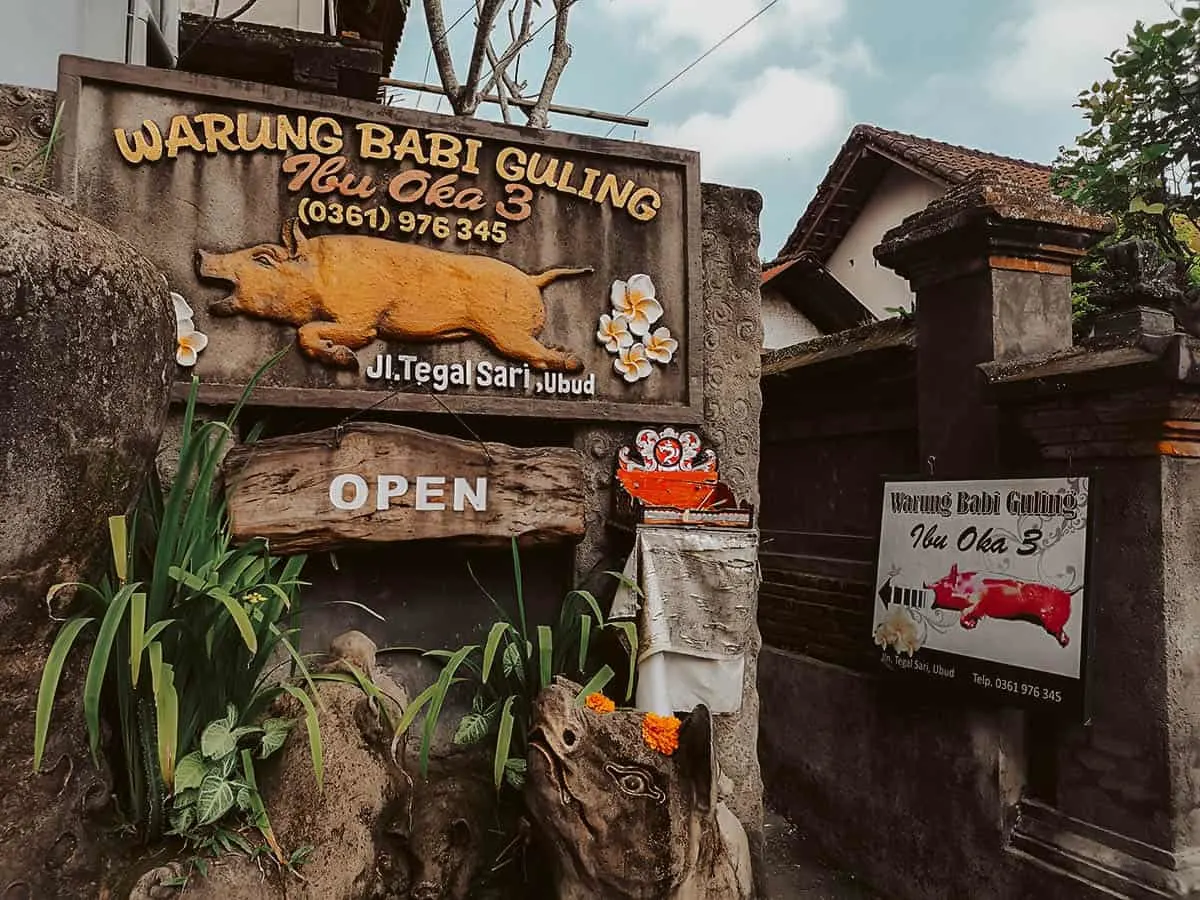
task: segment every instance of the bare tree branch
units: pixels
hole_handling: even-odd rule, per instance
[[[507,15],[511,43],[500,53],[492,39],[498,16],[509,0],[473,0],[477,20],[472,50],[465,81],[458,80],[448,38],[442,0],[423,0],[431,42],[431,50],[436,60],[442,86],[455,114],[461,116],[474,115],[483,97],[494,89],[505,121],[510,123],[513,101],[525,112],[532,127],[546,128],[554,91],[571,56],[572,49],[566,40],[568,12],[577,0],[552,0],[554,12],[534,30],[533,23],[535,8],[543,5],[543,0],[511,0]],[[546,73],[535,100],[525,98],[525,83],[510,75],[508,70],[514,63],[519,67],[522,54],[540,32],[552,22],[556,28]],[[486,59],[491,70],[484,76],[481,69]],[[516,17],[519,8],[521,12],[519,28]]]
[[[424,0],[424,9],[432,47],[443,88],[455,113],[461,115],[466,114],[460,108],[461,87],[457,79],[447,36],[447,29],[441,0]]]
[[[487,56],[492,68],[492,74],[487,84],[481,89],[480,93],[485,96],[495,86],[503,121],[507,124],[511,124],[511,119],[506,91],[508,86],[503,79],[498,81],[498,59],[494,48],[489,38],[486,45]]]
[[[510,11],[509,21],[512,38],[510,46],[496,59],[494,48],[489,47],[489,60],[492,66],[492,71],[488,81],[481,91],[485,95],[495,85],[503,84],[515,98],[521,98],[521,88],[507,73],[507,69],[514,59],[518,58],[521,52],[532,40],[532,17],[535,0],[524,0],[525,5],[520,31],[516,32],[511,13],[516,9],[515,5]]]
[[[529,127],[544,129],[548,127],[548,112],[559,81],[572,53],[571,46],[566,40],[569,10],[576,0],[553,0],[555,8],[555,31],[550,60],[535,105],[529,112]]]
[[[475,0],[478,11],[475,39],[469,64],[468,73],[463,90],[463,106],[468,114],[474,112],[479,102],[479,84],[486,50],[495,21],[505,0]]]

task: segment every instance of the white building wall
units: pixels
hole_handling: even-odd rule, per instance
[[[884,311],[890,306],[912,310],[913,296],[906,281],[876,261],[873,252],[887,231],[902,222],[904,218],[923,209],[946,192],[944,187],[900,167],[894,167],[884,178],[828,262],[827,268],[836,278],[879,318],[895,315]]]
[[[126,62],[130,0],[7,0],[4,29],[0,29],[0,83],[50,89],[57,86],[58,57],[63,54],[82,55],[110,61]]]
[[[789,302],[768,286],[763,288],[761,313],[764,332],[764,350],[772,350],[786,347],[821,336],[821,331]]]
[[[268,25],[321,33],[325,32],[325,12],[327,0],[259,0],[249,10],[237,19],[241,22]],[[181,0],[182,11],[206,16],[212,13],[212,0]],[[222,7],[228,6],[229,13],[241,5],[241,0],[223,0]],[[395,2],[395,0],[378,0],[378,2]]]
[[[48,89],[56,89],[59,56],[65,54],[143,65],[147,59],[148,34],[146,22],[154,20],[173,56],[178,54],[178,25],[180,11],[212,15],[212,0],[0,0],[0,4],[9,14],[0,33],[0,83]],[[260,0],[238,20],[320,33],[325,31],[326,7],[333,8],[332,0]],[[241,5],[242,0],[221,0],[218,14],[228,14]]]

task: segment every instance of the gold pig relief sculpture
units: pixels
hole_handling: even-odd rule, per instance
[[[305,236],[293,218],[282,226],[282,244],[261,244],[225,253],[197,250],[197,266],[200,277],[233,283],[233,293],[208,305],[209,313],[218,316],[240,315],[296,326],[299,346],[307,357],[333,367],[357,369],[356,351],[377,339],[430,343],[476,336],[507,358],[527,363],[534,369],[573,372],[583,370],[582,360],[568,351],[544,345],[538,338],[546,322],[542,289],[559,279],[590,274],[591,267],[562,267],[531,274],[493,257],[452,253],[365,235]]]

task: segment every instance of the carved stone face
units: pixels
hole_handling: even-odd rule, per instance
[[[535,708],[529,755],[526,796],[530,811],[556,852],[562,870],[560,882],[575,883],[576,895],[620,899],[663,898],[690,875],[698,854],[702,825],[713,816],[715,765],[712,753],[711,722],[707,709],[700,707],[680,726],[679,746],[670,757],[648,747],[642,736],[642,712],[623,711],[601,714],[574,704],[580,687],[560,679],[541,693]]]

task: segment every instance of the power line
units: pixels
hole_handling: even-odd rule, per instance
[[[624,113],[625,117],[631,115],[698,65],[709,56],[777,4],[780,0],[772,0],[736,28],[704,52],[700,56],[677,73]],[[619,126],[615,124],[606,132],[605,137],[609,137]]]

